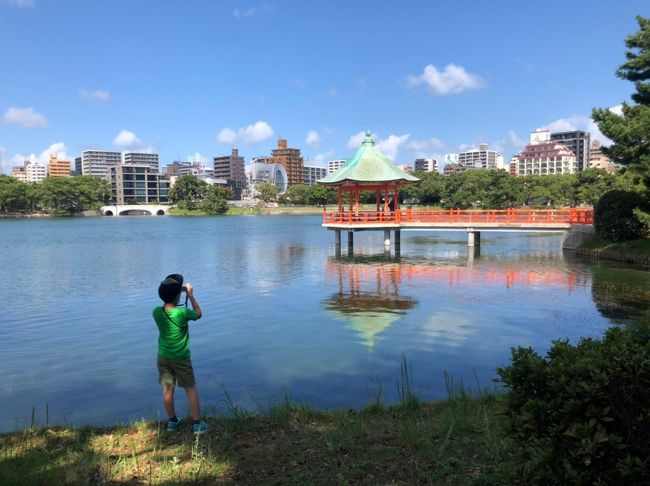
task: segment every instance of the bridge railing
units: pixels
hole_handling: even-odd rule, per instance
[[[555,223],[576,224],[593,224],[593,209],[563,209],[544,210],[530,209],[478,210],[463,210],[459,209],[439,210],[403,209],[395,211],[340,211],[328,212],[324,209],[323,218],[323,224],[343,224],[356,225],[390,223],[428,223],[457,224],[461,225],[475,223],[516,224],[547,224],[551,225]]]

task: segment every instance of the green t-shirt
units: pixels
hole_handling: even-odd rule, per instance
[[[189,337],[188,321],[198,319],[198,314],[192,310],[185,307],[176,307],[165,310],[161,307],[155,307],[153,310],[153,316],[159,330],[158,349],[158,356],[166,357],[170,359],[181,360],[190,358]]]

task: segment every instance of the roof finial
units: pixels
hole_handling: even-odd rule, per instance
[[[365,138],[363,142],[364,146],[365,144],[374,145],[374,141],[371,136],[372,134],[370,130],[366,130],[365,134]]]

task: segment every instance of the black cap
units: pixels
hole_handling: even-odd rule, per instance
[[[165,278],[160,284],[158,290],[158,294],[161,299],[164,303],[169,303],[173,302],[176,297],[180,294],[182,287],[183,277],[179,274],[172,274]]]

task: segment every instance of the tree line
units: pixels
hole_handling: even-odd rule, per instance
[[[96,209],[109,202],[111,191],[110,184],[105,180],[91,176],[82,176],[69,178],[55,177],[49,177],[38,183],[27,183],[5,175],[0,175],[0,213],[10,214],[31,213],[46,213],[56,215],[69,215],[92,209]]]
[[[417,172],[413,173],[422,181],[417,184],[401,186],[399,192],[401,204],[411,205],[416,204],[448,208],[471,209],[501,209],[521,207],[562,207],[584,205],[595,205],[602,195],[613,189],[627,189],[640,184],[639,178],[635,178],[630,174],[611,174],[602,169],[589,169],[573,174],[515,177],[503,170],[483,170],[475,169],[446,176],[433,172]],[[338,203],[337,189],[321,186],[294,185],[290,187],[285,194],[278,197],[278,202],[299,205],[333,205]],[[372,191],[363,191],[360,196],[360,202],[373,205],[376,201],[376,193]]]

